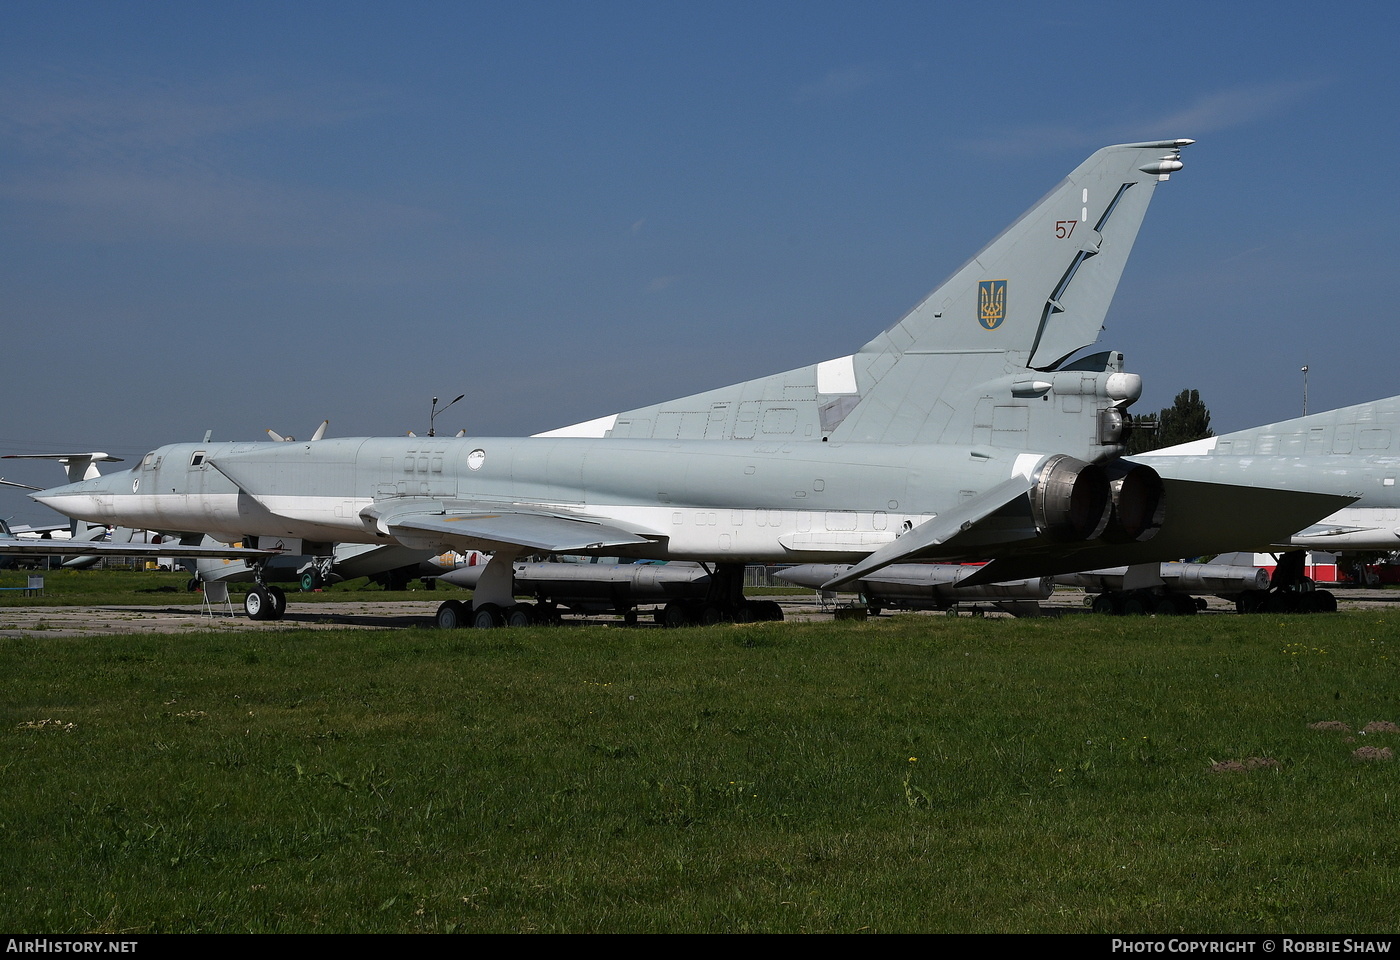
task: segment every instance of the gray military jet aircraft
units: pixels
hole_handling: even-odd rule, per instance
[[[1166,475],[1207,481],[1234,474],[1233,465],[1245,459],[1265,467],[1271,478],[1268,485],[1352,493],[1357,501],[1273,544],[1283,550],[1305,549],[1329,551],[1400,551],[1400,400],[1397,396],[1182,444],[1133,457]]]
[[[1250,487],[1248,468],[1224,469],[1214,482],[1162,479],[1149,467],[1121,459],[1129,404],[1140,395],[1140,378],[1123,370],[1121,354],[1106,352],[1070,362],[1070,356],[1095,341],[1155,185],[1180,168],[1184,139],[1108,147],[1098,151],[897,323],[853,355],[530,438],[342,438],[303,443],[175,444],[153,451],[131,470],[35,494],[35,499],[71,516],[157,529],[191,530],[313,554],[334,541],[391,544],[431,551],[468,548],[494,551],[474,593],[470,622],[480,627],[530,619],[514,602],[512,564],[534,553],[585,553],[714,563],[707,601],[716,617],[749,619],[756,613],[741,595],[744,562],[853,562],[848,579],[906,559],[1007,560],[1033,569],[1017,578],[1231,549],[1281,538],[1350,502],[1348,497]],[[464,610],[443,604],[438,624],[458,626]]]

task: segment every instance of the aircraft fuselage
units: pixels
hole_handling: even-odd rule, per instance
[[[1034,470],[1047,455],[989,448],[867,443],[616,440],[540,438],[338,438],[302,443],[173,444],[156,450],[133,469],[46,492],[38,498],[69,515],[153,529],[203,531],[225,540],[250,535],[320,541],[377,543],[385,538],[363,511],[398,503],[441,502],[449,512],[467,502],[473,509],[532,510],[565,516],[603,517],[647,533],[649,542],[615,550],[620,555],[683,559],[732,558],[735,562],[862,557],[934,515],[1018,473]],[[1026,522],[1008,521],[1000,535],[1035,537],[1027,515]]]

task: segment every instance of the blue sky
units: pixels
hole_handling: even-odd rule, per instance
[[[305,436],[325,417],[337,436],[425,431],[431,398],[469,394],[438,425],[488,435],[525,434],[847,353],[887,326],[1093,150],[1108,143],[1187,136],[1186,168],[1159,189],[1099,345],[1121,350],[1147,384],[1138,412],[1157,410],[1183,388],[1199,388],[1220,432],[1299,415],[1305,363],[1313,411],[1400,393],[1394,323],[1400,288],[1395,159],[1400,95],[1400,6],[1377,3],[986,3],[103,3],[8,1],[0,41],[0,303],[7,340],[0,453],[103,449],[128,458],[172,440],[261,438],[266,427]],[[0,476],[48,485],[59,477],[49,464],[3,464]],[[0,492],[0,515],[36,520],[48,514],[15,491]]]

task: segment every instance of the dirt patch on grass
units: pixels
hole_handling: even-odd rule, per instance
[[[1400,733],[1400,726],[1388,721],[1373,721],[1368,723],[1362,728],[1362,732],[1367,734],[1382,733]]]
[[[1359,761],[1390,761],[1394,759],[1394,751],[1388,747],[1381,747],[1365,746],[1354,750],[1352,754],[1353,758]]]
[[[1214,773],[1242,773],[1262,769],[1268,769],[1281,768],[1282,764],[1275,759],[1263,757],[1251,757],[1242,761],[1234,760],[1213,763],[1210,769]]]

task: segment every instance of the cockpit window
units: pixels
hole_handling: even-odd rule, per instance
[[[142,462],[142,469],[149,469],[153,464],[155,456],[155,452],[153,451],[145,455]]]

